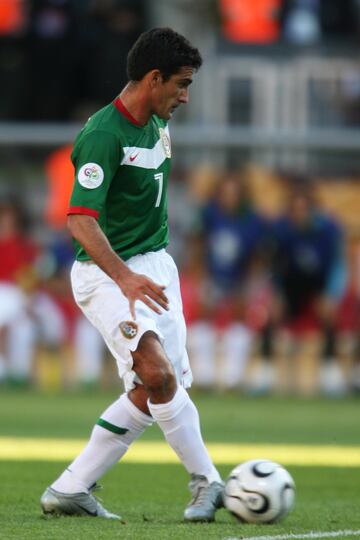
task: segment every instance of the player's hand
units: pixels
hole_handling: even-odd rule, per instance
[[[158,306],[161,306],[163,309],[168,310],[168,299],[164,292],[165,286],[159,285],[146,276],[144,275],[135,273],[130,271],[119,285],[123,293],[127,298],[129,302],[130,313],[134,320],[136,319],[135,312],[135,304],[136,300],[140,300],[156,313],[161,315],[161,311]]]

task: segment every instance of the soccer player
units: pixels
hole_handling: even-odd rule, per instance
[[[188,102],[190,85],[195,71],[200,68],[202,61],[200,54],[185,38],[169,28],[156,28],[142,34],[129,52],[127,63],[129,82],[115,100],[92,116],[76,139],[72,156],[75,169],[75,182],[69,210],[69,227],[74,239],[76,258],[71,275],[73,291],[76,301],[87,317],[99,330],[115,358],[126,392],[103,413],[94,428],[89,443],[81,453],[41,497],[41,506],[45,513],[101,516],[107,518],[120,518],[102,507],[92,493],[96,481],[123,456],[132,442],[139,437],[146,427],[156,421],[191,477],[189,487],[193,495],[184,515],[185,521],[213,521],[216,509],[222,506],[223,483],[210,458],[201,436],[198,412],[185,389],[191,385],[192,377],[185,345],[185,329],[177,270],[173,260],[165,250],[168,243],[167,202],[166,192],[171,160],[171,148],[167,123],[177,107]]]

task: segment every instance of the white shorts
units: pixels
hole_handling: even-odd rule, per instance
[[[134,387],[134,382],[140,382],[133,370],[133,361],[131,352],[136,350],[140,339],[145,332],[152,331],[157,334],[164,348],[166,354],[174,369],[179,384],[186,388],[190,386],[192,381],[192,375],[186,348],[186,328],[183,314],[178,273],[176,266],[171,256],[164,249],[157,252],[150,252],[143,255],[137,255],[129,259],[126,263],[134,272],[146,275],[158,284],[166,286],[165,292],[169,301],[169,311],[162,310],[162,315],[156,314],[141,301],[137,301],[135,305],[136,320],[134,325],[129,308],[129,303],[116,283],[94,263],[75,261],[71,273],[71,279],[74,296],[77,303],[88,319],[101,333],[109,349],[117,361],[119,376],[123,379],[126,392]]]

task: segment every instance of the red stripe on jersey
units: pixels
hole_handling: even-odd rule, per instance
[[[72,215],[77,214],[86,215],[96,218],[94,219],[98,219],[100,213],[96,210],[80,206],[70,206],[68,210],[67,215]]]
[[[126,108],[120,98],[121,97],[117,97],[113,102],[113,105],[117,108],[119,112],[125,116],[130,122],[139,127],[142,127],[140,123],[136,120]]]

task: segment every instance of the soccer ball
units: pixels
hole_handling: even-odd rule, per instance
[[[282,519],[291,509],[294,503],[295,493],[295,483],[288,471],[280,465],[271,461],[263,459],[257,459],[240,464],[232,470],[226,482],[224,494],[224,506],[240,521],[252,523],[270,523]]]

